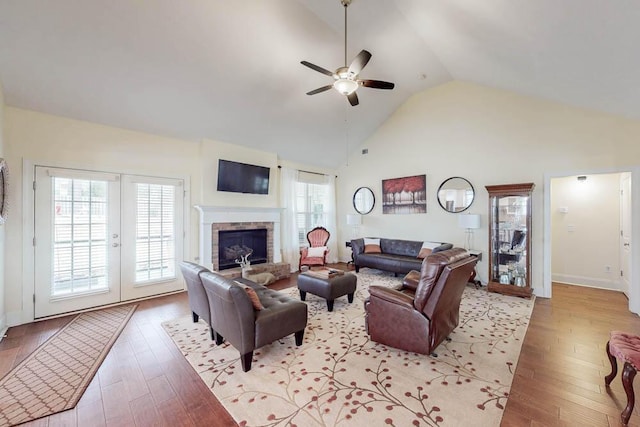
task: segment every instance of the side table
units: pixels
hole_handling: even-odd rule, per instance
[[[476,267],[477,269],[477,263],[473,270],[469,279],[469,283],[473,283],[476,288],[476,289],[483,284],[481,282],[480,280],[476,280],[477,272]],[[482,260],[482,251],[473,249],[468,249],[469,255],[477,257],[478,261],[478,262]]]
[[[353,251],[351,254],[351,261],[348,262],[348,266],[349,264],[353,265],[354,263]],[[345,246],[351,248],[352,246],[351,241],[346,241],[345,244]]]

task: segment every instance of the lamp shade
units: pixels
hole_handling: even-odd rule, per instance
[[[362,216],[358,214],[348,214],[347,217],[347,224],[350,225],[360,225],[362,222]]]
[[[480,228],[480,214],[462,214],[458,216],[458,224],[460,228],[472,229],[476,229]]]

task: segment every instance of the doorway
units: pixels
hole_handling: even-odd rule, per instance
[[[34,203],[34,281],[34,318],[40,318],[180,290],[184,287],[177,273],[177,253],[181,253],[183,245],[183,181],[178,179],[149,177],[102,172],[41,166],[35,166]]]
[[[623,170],[613,170],[571,175],[561,174],[545,177],[545,206],[544,295],[539,296],[551,297],[551,285],[552,281],[589,286],[625,292],[630,299],[630,309],[634,312],[634,286],[632,266],[632,228],[633,190],[631,186],[634,173]]]

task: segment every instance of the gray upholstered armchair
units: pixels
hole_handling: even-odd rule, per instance
[[[250,371],[253,355],[253,350],[294,333],[297,347],[302,344],[304,332],[307,322],[307,305],[303,302],[271,289],[244,279],[231,280],[213,272],[206,272],[201,274],[202,281],[206,292],[210,308],[211,318],[211,326],[215,332],[216,344],[221,344],[225,339],[240,352],[242,367],[245,372]],[[250,296],[252,290],[256,293]]]
[[[209,303],[200,276],[201,273],[210,271],[207,268],[187,261],[182,261],[179,265],[187,286],[189,304],[192,312],[193,322],[196,323],[201,318],[211,327],[210,312]],[[215,332],[211,329],[211,339],[215,339]]]

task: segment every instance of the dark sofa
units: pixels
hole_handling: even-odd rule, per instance
[[[351,240],[351,246],[355,269],[357,273],[361,267],[367,267],[392,272],[396,274],[400,273],[405,274],[412,270],[416,270],[420,271],[423,259],[417,257],[423,244],[423,241],[414,241],[395,239],[380,238],[380,246],[382,253],[364,253],[364,238]],[[431,253],[435,253],[449,249],[454,246],[449,243],[439,243],[441,244],[433,249]]]

